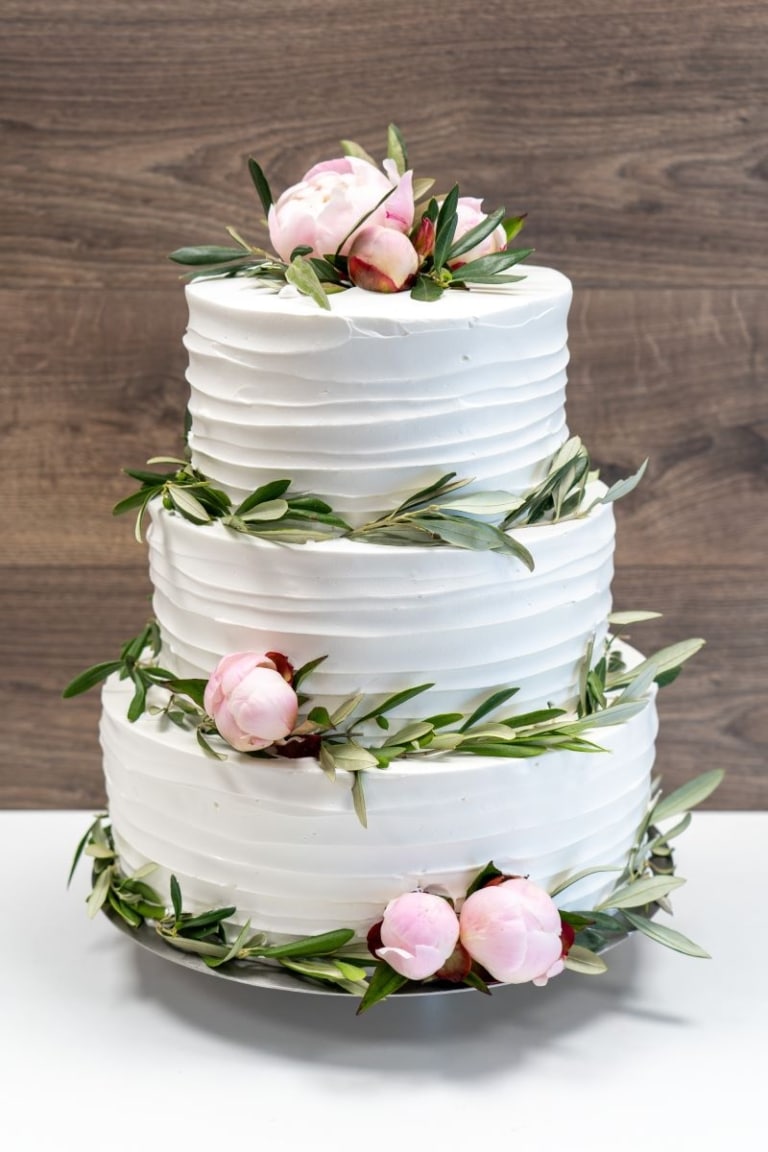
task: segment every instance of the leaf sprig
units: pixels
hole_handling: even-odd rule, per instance
[[[525,276],[508,274],[508,270],[523,261],[533,252],[532,248],[510,248],[511,239],[523,228],[525,216],[506,218],[504,208],[497,209],[459,238],[454,240],[458,223],[459,185],[454,185],[442,201],[431,198],[421,216],[420,226],[434,229],[434,246],[424,259],[411,292],[412,298],[426,302],[436,301],[449,288],[466,290],[470,285],[493,286],[519,282]],[[503,250],[463,262],[459,259],[493,233],[501,224],[504,228],[508,244]]]
[[[292,481],[285,479],[272,481],[258,488],[235,507],[227,494],[219,489],[187,460],[170,457],[158,457],[148,460],[148,464],[171,464],[173,469],[164,473],[126,468],[126,474],[140,482],[139,489],[113,507],[113,516],[137,509],[135,536],[141,541],[142,525],[150,503],[154,499],[159,498],[166,509],[176,512],[192,523],[204,525],[219,521],[234,531],[275,539],[282,542],[303,543],[351,532],[350,526],[325,502],[312,494],[286,495]]]
[[[151,620],[139,635],[124,645],[117,660],[98,664],[87,669],[71,681],[61,694],[66,699],[84,693],[116,673],[121,680],[130,679],[134,692],[126,715],[132,724],[146,711],[156,714],[163,714],[176,726],[193,730],[202,749],[215,760],[226,758],[210,744],[210,737],[219,735],[215,723],[205,711],[203,701],[207,680],[202,678],[181,678],[157,665],[156,661],[161,645],[159,628],[156,621]],[[160,688],[167,693],[164,704],[151,703],[150,690]]]
[[[174,949],[199,956],[209,968],[217,969],[231,963],[281,966],[300,976],[321,980],[353,994],[362,995],[367,987],[366,970],[351,961],[363,948],[348,949],[355,933],[352,929],[342,928],[276,945],[271,944],[265,933],[253,933],[249,922],[238,928],[233,939],[228,938],[226,924],[238,911],[233,905],[192,914],[183,910],[183,896],[176,876],[170,878],[171,907],[167,908],[156,891],[144,879],[156,869],[154,864],[146,865],[129,877],[120,867],[111,826],[105,813],[98,815],[78,845],[69,875],[70,882],[83,854],[92,858],[92,889],[87,901],[88,915],[93,918],[100,910],[107,911],[132,929],[137,931],[149,920],[162,941]]]
[[[596,505],[611,503],[632,491],[645,473],[646,462],[628,479],[621,480],[586,504],[587,483],[598,478],[599,473],[592,470],[589,456],[579,437],[572,437],[555,453],[544,479],[521,497],[504,491],[465,491],[472,482],[449,473],[407,498],[396,509],[354,529],[332,507],[315,494],[290,494],[291,479],[277,479],[261,486],[237,505],[187,460],[170,457],[155,457],[146,463],[172,465],[171,471],[160,472],[126,468],[126,474],[139,482],[139,489],[113,507],[114,515],[136,510],[135,535],[141,541],[142,527],[151,500],[160,498],[164,507],[201,526],[218,521],[231,530],[280,542],[297,544],[343,536],[353,540],[392,546],[449,546],[478,551],[492,551],[515,557],[532,571],[534,563],[530,552],[509,533],[514,528],[586,516]]]
[[[493,551],[517,557],[532,571],[534,563],[530,552],[520,543],[483,517],[502,514],[519,504],[519,498],[504,492],[482,492],[457,496],[457,492],[467,486],[468,481],[455,479],[456,473],[448,473],[426,488],[409,497],[393,511],[349,533],[349,539],[389,545],[406,545],[413,544],[429,546],[448,544],[455,547],[481,551]]]
[[[710,796],[725,777],[723,770],[709,770],[664,797],[656,783],[645,816],[638,830],[625,867],[610,894],[593,911],[561,912],[561,918],[576,930],[576,944],[597,954],[620,936],[637,931],[672,949],[693,957],[710,958],[706,951],[681,933],[653,919],[659,909],[671,914],[670,894],[686,882],[675,873],[671,841],[680,835],[691,823],[691,810]],[[551,894],[556,895],[589,873],[585,872],[570,878]],[[683,817],[671,827],[661,830],[659,825],[679,815]]]
[[[652,684],[669,682],[679,672],[681,665],[699,650],[704,641],[690,640],[665,648],[630,670],[609,654],[592,667],[592,644],[588,647],[583,666],[581,696],[576,715],[554,707],[489,719],[519,691],[514,687],[501,687],[484,699],[468,717],[457,711],[409,721],[391,733],[389,713],[435,686],[431,682],[407,688],[374,703],[359,694],[343,702],[331,713],[323,706],[311,706],[286,738],[250,755],[260,758],[315,757],[322,771],[334,782],[339,771],[351,782],[352,802],[360,824],[368,826],[363,779],[366,772],[386,769],[394,761],[447,753],[516,759],[540,756],[549,751],[598,752],[603,748],[585,735],[601,727],[624,723],[643,709]],[[210,739],[219,735],[214,720],[204,708],[205,679],[181,679],[153,663],[160,650],[159,630],[153,620],[138,637],[124,646],[119,660],[90,667],[67,686],[63,696],[70,697],[86,691],[115,673],[134,682],[134,694],[127,713],[132,723],[146,710],[163,715],[179,727],[193,730],[204,752],[216,758],[223,758]],[[310,661],[292,674],[295,691],[324,658]],[[371,721],[387,735],[381,744],[373,744],[366,738],[363,726]],[[148,691],[153,688],[166,689],[166,704],[148,703]],[[311,703],[311,697],[299,694],[300,704]],[[607,641],[606,652],[610,654],[612,640]]]
[[[660,688],[669,684],[679,675],[683,664],[703,647],[704,639],[692,638],[664,648],[630,669],[615,646],[615,635],[607,639],[603,655],[593,664],[593,644],[590,643],[581,669],[577,713],[580,718],[592,717],[608,706],[611,695],[621,691],[621,699],[626,703],[643,698],[654,683]],[[656,617],[658,613],[646,612],[617,613],[609,617],[609,623],[618,624],[637,622]]]

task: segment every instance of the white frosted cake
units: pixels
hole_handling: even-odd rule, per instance
[[[317,164],[275,201],[260,165],[249,159],[274,255],[228,228],[232,244],[179,248],[170,258],[187,267],[189,412],[185,455],[148,461],[169,471],[127,470],[140,486],[113,510],[137,513],[137,535],[147,528],[154,617],[115,659],[86,670],[64,690],[69,697],[104,682],[101,734],[110,813],[97,817],[77,850],[94,858],[90,914],[104,908],[118,924],[206,965],[300,980],[360,997],[360,1011],[410,986],[467,986],[487,992],[492,982],[545,984],[566,967],[592,974],[606,969],[600,953],[621,936],[638,930],[689,955],[705,955],[697,945],[650,919],[678,884],[668,841],[687,824],[663,825],[707,796],[720,780],[716,771],[665,798],[652,788],[657,690],[703,642],[687,640],[646,658],[626,644],[621,629],[654,613],[611,611],[615,501],[632,490],[645,469],[606,488],[565,418],[569,281],[559,272],[523,263],[533,250],[513,247],[524,221],[458,192],[425,199],[433,181],[414,178],[400,131],[390,124],[381,168],[360,145],[345,141],[343,156]]]
[[[622,864],[647,805],[656,723],[653,700],[626,723],[601,730],[596,752],[550,751],[525,759],[449,755],[400,760],[366,776],[367,828],[354,819],[350,778],[328,781],[314,759],[258,759],[230,750],[216,763],[185,732],[146,712],[134,724],[125,719],[132,688],[115,679],[105,689],[102,734],[111,819],[121,859],[131,871],[150,861],[159,866],[152,882],[162,890],[175,873],[190,909],[234,904],[238,918],[280,938],[348,926],[363,935],[393,896],[433,885],[459,898],[473,875],[491,859],[503,872],[526,875],[546,886],[589,866]],[[188,287],[192,462],[235,499],[280,476],[291,476],[298,489],[321,493],[351,523],[360,525],[451,470],[474,481],[472,487],[524,493],[540,480],[565,437],[566,321],[571,285],[560,273],[534,266],[520,284],[491,292],[454,292],[431,304],[354,289],[331,297],[329,314],[303,296],[267,293],[248,279],[211,280]],[[154,610],[163,636],[159,664],[182,676],[207,677],[227,652],[278,650],[297,665],[325,655],[309,684],[313,702],[332,710],[357,692],[372,698],[429,681],[435,687],[391,713],[398,723],[438,713],[472,711],[493,689],[515,686],[514,711],[575,706],[584,656],[591,645],[597,660],[608,630],[614,537],[613,507],[599,504],[586,515],[519,528],[514,534],[533,556],[532,572],[515,556],[447,547],[383,546],[343,538],[289,545],[234,533],[220,523],[197,525],[154,501],[149,541]],[[614,883],[610,874],[598,873],[569,889],[563,904],[591,907]]]

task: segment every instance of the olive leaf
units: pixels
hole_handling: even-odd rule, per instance
[[[355,812],[359,822],[363,828],[367,828],[367,814],[362,771],[355,771],[353,779],[351,793]]]
[[[478,281],[482,278],[494,277],[519,263],[525,259],[534,251],[530,248],[512,250],[508,249],[477,258],[452,271],[452,282]]]
[[[713,769],[698,776],[662,798],[652,809],[651,818],[654,823],[681,814],[696,806],[705,800],[713,793],[723,780],[725,773],[722,769]]]
[[[365,161],[378,169],[378,164],[368,152],[360,145],[354,141],[348,140],[341,140],[340,143],[344,155],[354,157]]]
[[[601,498],[601,502],[605,504],[610,503],[622,498],[634,490],[644,475],[649,461],[646,459],[632,476],[614,483]]]
[[[433,266],[436,271],[440,271],[444,264],[453,241],[458,221],[457,208],[459,196],[459,186],[455,184],[440,205],[435,227],[435,239],[433,257]]]
[[[517,236],[524,226],[528,214],[524,214],[506,218],[501,222],[505,232],[507,243],[508,244]]]
[[[336,769],[355,773],[377,767],[377,761],[370,751],[350,739],[342,743],[326,742],[324,746]]]
[[[479,223],[470,229],[461,237],[453,243],[447,255],[447,259],[452,261],[470,250],[489,236],[502,222],[504,218],[504,209],[500,208],[486,217]]]
[[[607,688],[614,689],[626,686],[649,669],[653,670],[653,677],[657,678],[665,673],[676,670],[699,651],[706,642],[698,637],[680,642],[662,649],[632,669],[627,669],[609,675],[607,679]]]
[[[406,145],[402,135],[398,128],[394,123],[390,123],[387,130],[387,156],[394,161],[399,175],[403,176],[408,168],[408,162]]]
[[[379,961],[374,970],[365,993],[357,1010],[358,1015],[366,1011],[375,1004],[396,992],[408,983],[407,978],[394,971],[385,961]]]
[[[273,202],[273,196],[267,179],[261,167],[253,157],[249,157],[248,162],[248,167],[250,175],[260,199],[265,214],[268,215],[271,206]]]
[[[621,909],[642,907],[653,903],[685,883],[683,879],[678,877],[668,876],[666,877],[646,877],[615,890],[596,907],[596,911],[603,911],[613,908]]]
[[[427,302],[431,303],[441,298],[444,292],[444,288],[428,276],[419,274],[410,292],[411,297],[418,301]]]
[[[501,878],[503,874],[491,861],[480,870],[469,885],[466,895],[468,897],[481,888],[485,887],[490,881]]]
[[[510,699],[520,691],[518,687],[500,689],[492,694],[476,708],[460,727],[460,732],[467,732],[481,719]]]
[[[106,679],[115,672],[122,668],[122,661],[109,661],[92,666],[85,670],[73,679],[65,688],[62,693],[62,698],[71,698],[87,691]]]
[[[244,253],[242,249],[209,245],[183,247],[169,254],[169,259],[177,263],[188,265],[205,265],[229,263],[234,260],[239,260],[243,258]]]
[[[710,959],[710,955],[705,950],[676,930],[672,929],[667,926],[648,919],[634,912],[624,910],[623,914],[626,920],[634,927],[653,940],[674,950],[693,957]]]
[[[321,282],[313,266],[301,257],[295,257],[288,266],[285,274],[287,282],[293,285],[303,294],[308,296],[324,310],[330,311],[330,304]]]
[[[291,483],[290,479],[278,479],[270,482],[257,488],[234,509],[234,514],[241,517],[245,515],[261,503],[268,503],[283,496],[289,488]]]
[[[639,622],[643,622],[648,620],[661,618],[662,614],[657,612],[649,611],[628,611],[624,612],[611,612],[608,617],[608,623],[612,625],[616,625],[620,627]]]
[[[394,744],[399,745],[415,744],[424,737],[434,732],[434,726],[427,721],[414,721],[388,737],[384,742],[383,747],[387,747]]]

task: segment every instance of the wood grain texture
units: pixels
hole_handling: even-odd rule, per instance
[[[247,153],[256,153],[277,190],[297,180],[310,160],[326,157],[341,137],[361,138],[373,151],[382,148],[385,123],[393,118],[405,131],[417,169],[513,209],[530,212],[529,237],[545,263],[555,262],[589,285],[764,285],[768,220],[764,210],[768,116],[764,52],[768,8],[760,2],[591,0],[505,3],[392,3],[241,0],[227,3],[106,0],[96,8],[79,0],[5,0],[6,67],[0,80],[10,163],[2,241],[18,282],[35,285],[43,278],[74,285],[120,283],[143,290],[163,254],[184,243],[216,241],[228,222],[254,234],[259,211],[244,169]]]
[[[119,469],[179,450],[185,397],[184,298],[165,253],[184,243],[218,241],[229,222],[258,239],[260,210],[246,173],[245,158],[254,153],[279,191],[348,136],[380,153],[388,120],[402,126],[417,172],[530,214],[526,233],[540,263],[554,263],[574,279],[568,415],[609,481],[629,473],[648,455],[650,469],[640,489],[620,505],[615,606],[660,609],[665,618],[637,629],[636,642],[647,649],[693,633],[707,637],[706,649],[663,695],[659,767],[672,785],[709,766],[729,769],[713,806],[762,808],[768,804],[765,634],[766,616],[767,242],[768,110],[764,62],[768,7],[734,0],[571,0],[468,3],[347,2],[155,0],[6,0],[2,14],[3,241],[6,273],[0,295],[5,372],[0,380],[0,459],[3,472],[0,657],[6,700],[0,806],[97,806],[103,802],[95,695],[63,704],[60,686],[85,665],[108,657],[143,625],[149,610],[145,551],[109,509],[128,489]]]

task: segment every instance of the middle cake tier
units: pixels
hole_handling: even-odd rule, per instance
[[[148,539],[155,614],[162,632],[162,665],[184,676],[208,676],[222,656],[237,651],[281,651],[296,667],[320,657],[327,658],[312,674],[312,701],[332,710],[358,692],[370,697],[426,683],[435,684],[425,697],[402,705],[392,713],[402,721],[433,713],[470,711],[498,687],[516,687],[519,710],[552,705],[565,708],[576,701],[584,657],[592,641],[595,661],[600,657],[608,626],[614,546],[614,519],[611,504],[597,505],[581,517],[516,529],[513,534],[533,556],[533,572],[514,556],[444,547],[392,547],[336,539],[299,545],[278,543],[237,533],[217,523],[198,526],[153,502]]]

